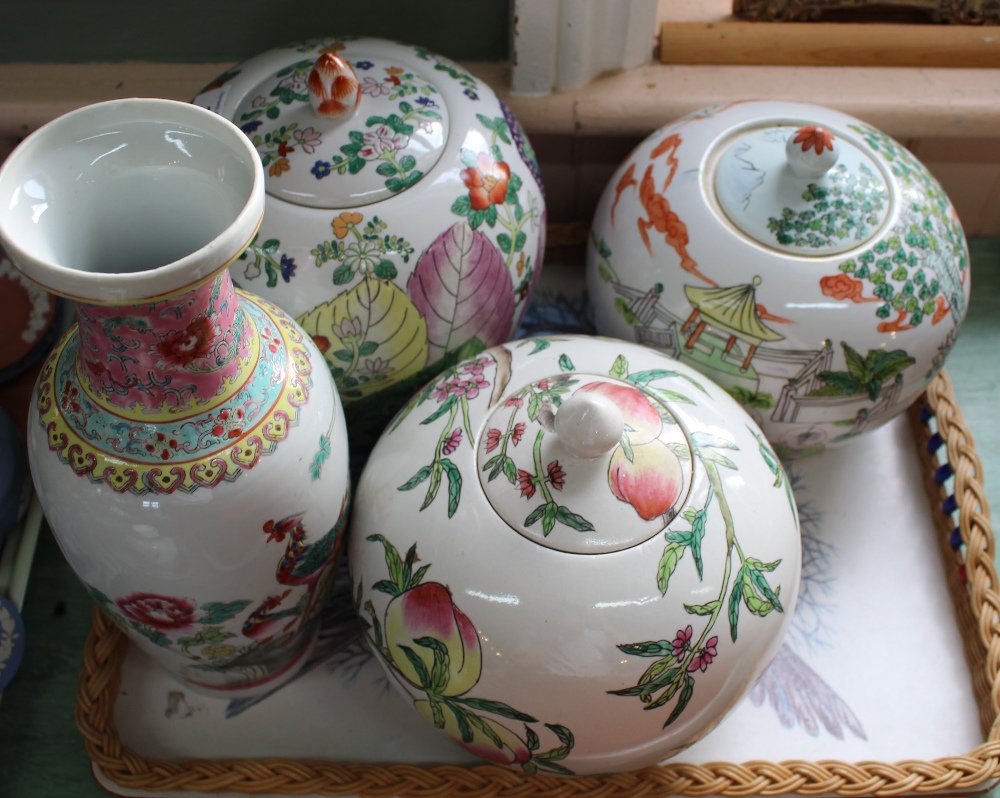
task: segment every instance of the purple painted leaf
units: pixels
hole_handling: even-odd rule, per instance
[[[485,234],[474,230],[464,222],[458,222],[440,235],[421,255],[407,284],[407,291],[412,301],[426,320],[429,342],[428,363],[433,363],[445,354],[476,338],[487,347],[506,341],[511,333],[514,317],[514,301],[513,284],[502,255]]]

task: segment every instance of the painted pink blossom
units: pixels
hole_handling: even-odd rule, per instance
[[[688,672],[693,672],[698,670],[705,672],[717,655],[717,649],[718,637],[714,636],[707,641],[705,646],[696,654],[687,668]]]
[[[454,428],[442,446],[442,453],[445,455],[450,455],[457,449],[460,444],[462,437],[462,432],[461,428]]]
[[[678,631],[676,636],[672,642],[672,650],[671,652],[674,657],[679,659],[689,646],[693,631],[692,626],[688,625],[686,628]]]
[[[307,94],[308,90],[307,83],[307,75],[300,73],[295,73],[282,80],[278,85],[298,94]]]
[[[524,399],[517,397],[509,397],[504,403],[504,407],[516,407],[521,408],[524,404]]]
[[[481,357],[471,362],[464,364],[461,370],[466,373],[477,374],[482,374],[486,367],[492,365],[493,361],[487,357]]]
[[[115,603],[129,619],[161,631],[183,630],[191,626],[195,620],[195,604],[187,599],[168,597],[150,593],[134,593],[118,599]]]
[[[372,131],[366,132],[363,137],[364,144],[358,152],[359,156],[367,160],[373,160],[381,156],[406,147],[408,143],[408,137],[398,133],[386,125],[380,125]]]
[[[370,76],[366,76],[361,82],[361,93],[376,97],[391,94],[391,88],[389,84],[383,83]]]
[[[518,445],[523,436],[523,435],[526,430],[526,424],[522,422],[518,422],[514,427],[511,434],[511,440],[514,445]]]
[[[322,142],[320,133],[311,127],[308,128],[295,130],[293,135],[297,142],[304,152],[312,154]]]

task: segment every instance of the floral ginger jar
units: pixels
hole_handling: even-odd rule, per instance
[[[424,49],[372,38],[330,39],[270,50],[239,65],[217,79],[193,100],[235,121],[253,143],[266,170],[266,209],[260,232],[231,270],[237,284],[274,302],[296,318],[322,350],[348,412],[352,439],[368,427],[372,441],[395,410],[439,369],[513,337],[539,274],[544,247],[545,207],[536,159],[518,122],[490,88],[456,64]]]
[[[611,339],[568,336],[530,339],[495,347],[449,368],[421,390],[390,424],[368,460],[356,492],[348,554],[352,585],[367,640],[402,695],[430,724],[488,761],[543,773],[592,774],[638,768],[669,758],[710,731],[751,686],[778,650],[798,593],[801,554],[797,512],[785,471],[754,422],[730,396],[698,372],[650,348]]]
[[[898,415],[922,392],[942,366],[965,316],[971,284],[966,240],[953,207],[936,179],[900,144],[864,122],[831,109],[791,102],[745,101],[708,108],[678,120],[650,135],[617,170],[599,202],[587,255],[587,284],[598,332],[653,346],[699,369],[726,388],[756,418],[780,454],[807,452],[842,443]]]
[[[310,648],[343,542],[349,486],[345,421],[322,355],[292,318],[268,302],[235,290],[227,267],[252,240],[263,212],[263,174],[257,154],[238,128],[213,113],[186,103],[132,99],[87,106],[57,119],[26,138],[0,169],[0,238],[14,264],[32,281],[76,303],[78,322],[45,360],[27,423],[30,466],[38,498],[63,553],[96,602],[136,644],[193,689],[224,697],[256,694],[276,688],[295,674]]]

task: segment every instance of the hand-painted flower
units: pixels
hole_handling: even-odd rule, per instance
[[[189,600],[162,596],[150,593],[134,593],[118,599],[114,602],[129,619],[161,631],[188,629],[195,621],[195,604]]]
[[[290,257],[286,254],[282,254],[280,260],[281,277],[285,283],[288,283],[295,273],[297,266],[293,258]]]
[[[476,157],[476,166],[467,168],[461,172],[461,176],[469,192],[470,207],[474,210],[486,210],[492,205],[499,205],[505,202],[510,176],[510,169],[504,161],[496,161],[487,153],[479,153]]]
[[[164,366],[184,367],[210,354],[217,338],[221,335],[221,330],[205,315],[198,315],[182,330],[173,330],[163,335],[155,345],[155,349]]]
[[[517,475],[518,486],[522,497],[529,499],[535,494],[536,488],[533,475],[525,470],[518,470]]]
[[[614,495],[621,501],[631,504],[641,518],[648,521],[668,513],[679,498],[683,477],[679,459],[664,442],[657,439],[644,444],[632,446],[632,461],[628,458],[623,447],[619,446],[611,457],[608,475],[609,485]]]
[[[398,133],[386,125],[380,125],[373,130],[366,132],[363,136],[363,144],[357,155],[366,160],[375,160],[384,154],[403,149],[409,144],[409,137]]]
[[[294,137],[304,152],[312,154],[318,146],[322,144],[321,134],[312,127],[302,129],[298,129],[293,132]]]
[[[679,659],[687,649],[693,634],[692,626],[688,625],[685,629],[678,630],[677,634],[671,644],[672,648],[671,652],[674,657]]]
[[[364,240],[360,242],[353,242],[345,248],[342,261],[344,265],[363,274],[372,273],[382,260],[382,253],[377,242]]]
[[[421,584],[393,598],[386,609],[385,622],[386,641],[392,661],[406,681],[420,688],[443,696],[459,696],[471,689],[480,678],[482,667],[482,653],[478,635],[470,620],[455,605],[446,587],[438,583],[430,582]],[[442,645],[447,653],[447,658],[435,657],[434,643]],[[439,673],[435,668],[435,662],[446,663],[447,673]]]
[[[349,317],[345,316],[337,325],[334,329],[339,338],[343,341],[359,341],[362,337],[362,328],[360,318],[356,316]]]
[[[697,652],[688,666],[688,672],[693,672],[697,670],[704,672],[717,655],[717,651],[718,637],[714,636],[708,640],[703,648]]]
[[[363,221],[363,215],[359,213],[348,211],[344,211],[334,218],[331,224],[332,230],[337,239],[344,239],[351,230]]]
[[[526,424],[523,422],[519,422],[515,424],[511,434],[511,442],[516,446],[518,445],[526,430]]]
[[[442,731],[469,752],[495,764],[506,765],[518,765],[528,762],[531,758],[531,752],[525,743],[506,727],[488,718],[479,717],[503,743],[499,749],[494,741],[488,738],[478,726],[469,724],[473,735],[472,741],[467,743],[463,741],[457,720],[451,712],[445,711],[444,716],[444,724]],[[431,723],[434,723],[433,712],[429,701],[418,700],[413,703],[420,714]]]
[[[487,432],[485,443],[485,452],[490,453],[499,447],[502,434],[500,429],[496,428],[490,428]]]
[[[461,442],[462,436],[462,428],[458,427],[452,430],[448,437],[442,445],[442,454],[446,455],[450,455],[456,451]]]
[[[392,87],[388,84],[380,81],[370,76],[366,76],[361,82],[361,93],[376,97],[383,95],[387,95],[391,93]]]
[[[280,157],[271,163],[269,169],[269,173],[271,176],[278,177],[286,171],[290,171],[291,167],[288,159],[284,157]]]
[[[548,464],[547,469],[548,478],[549,482],[554,489],[560,490],[564,487],[566,476],[566,472],[559,463],[557,459]]]

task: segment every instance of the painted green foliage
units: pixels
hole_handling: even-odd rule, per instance
[[[457,512],[461,497],[462,477],[458,468],[449,456],[461,446],[463,437],[473,446],[474,439],[469,414],[469,402],[491,386],[484,371],[495,366],[495,361],[487,354],[474,360],[446,369],[438,379],[426,386],[400,413],[389,427],[390,432],[415,408],[435,397],[439,406],[420,424],[427,425],[446,419],[436,444],[431,462],[423,466],[406,482],[397,489],[401,491],[410,491],[427,482],[427,490],[420,511],[424,510],[434,502],[442,485],[443,478],[447,480],[448,490],[447,514],[450,519]]]
[[[472,621],[456,606],[446,585],[425,580],[431,564],[420,565],[415,543],[403,556],[385,536],[377,534],[366,537],[369,543],[383,546],[387,577],[374,582],[367,597],[360,581],[355,590],[356,611],[367,634],[394,674],[411,692],[418,691],[422,696],[414,699],[415,708],[432,724],[473,753],[497,764],[517,765],[527,773],[547,772],[571,775],[571,771],[561,763],[573,750],[575,736],[564,725],[543,723],[558,745],[542,752],[536,718],[505,703],[471,695],[488,663],[484,661],[479,635]],[[376,608],[377,593],[390,598],[383,609]]]
[[[850,238],[862,240],[869,235],[872,226],[877,225],[886,200],[885,190],[869,169],[862,164],[858,173],[848,173],[846,165],[840,164],[827,174],[827,185],[809,184],[801,198],[811,205],[807,210],[796,211],[785,207],[780,218],[770,217],[768,227],[781,245],[816,248],[823,248]]]
[[[899,331],[918,326],[929,316],[934,324],[950,311],[958,319],[965,314],[965,302],[962,284],[968,266],[968,254],[961,227],[941,186],[926,169],[903,148],[887,136],[867,126],[851,126],[884,160],[901,187],[899,219],[890,231],[872,246],[839,264],[840,271],[869,286],[874,297],[882,300],[875,312],[880,319],[896,318],[885,326],[887,331]]]
[[[721,578],[714,598],[703,604],[684,604],[686,612],[693,617],[692,623],[676,631],[672,638],[622,644],[618,647],[624,654],[653,659],[634,686],[609,692],[614,695],[639,698],[645,711],[673,704],[663,727],[669,726],[680,718],[694,695],[698,674],[705,672],[718,656],[719,637],[714,631],[721,616],[727,619],[732,642],[737,642],[741,610],[761,618],[784,610],[780,600],[780,586],[772,588],[768,576],[778,568],[782,560],[766,562],[749,555],[740,544],[736,528],[719,469],[738,469],[728,453],[739,450],[736,442],[718,435],[699,431],[690,434],[691,454],[676,451],[679,456],[693,456],[701,462],[710,485],[703,507],[687,507],[680,514],[689,527],[685,530],[669,530],[664,533],[665,544],[655,575],[658,590],[663,597],[668,593],[671,579],[687,557],[700,581],[704,578],[703,542],[708,534],[725,534],[726,554]],[[774,486],[787,488],[787,478],[772,451],[761,448],[761,455],[776,478]]]
[[[848,370],[843,372],[827,371],[822,372],[817,376],[827,384],[811,392],[810,396],[847,396],[865,394],[873,401],[877,401],[884,385],[891,379],[902,379],[901,375],[904,370],[915,363],[915,359],[902,350],[887,351],[880,349],[870,349],[864,358],[845,342],[841,342]]]

